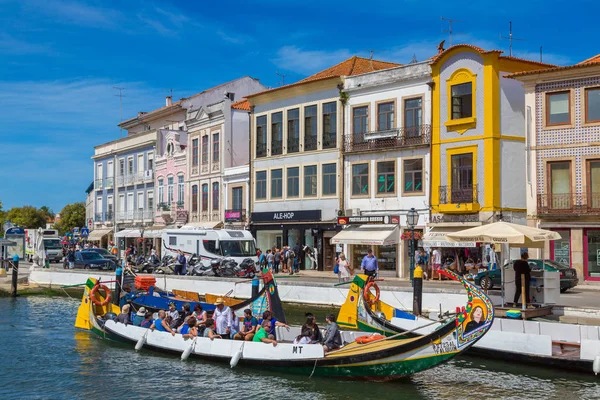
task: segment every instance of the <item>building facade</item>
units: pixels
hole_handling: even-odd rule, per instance
[[[525,88],[527,121],[524,128],[528,131],[527,176],[527,216],[529,224],[559,232],[562,238],[551,242],[540,255],[554,260],[577,269],[579,277],[591,281],[600,281],[600,55],[571,66],[519,73],[510,76],[523,82]]]
[[[302,248],[305,244],[315,250],[319,269],[332,269],[335,262],[336,247],[330,241],[338,230],[337,219],[338,211],[343,209],[342,163],[341,151],[343,127],[343,99],[339,93],[343,88],[342,77],[393,67],[398,65],[374,60],[353,57],[341,63],[293,84],[247,96],[252,108],[252,122],[250,175],[252,184],[251,205],[251,229],[257,241],[257,246],[263,250],[286,246]],[[301,269],[312,268],[311,260],[301,255]]]
[[[408,240],[400,239],[412,233],[406,230],[406,212],[413,207],[420,213],[416,231],[423,232],[429,213],[429,179],[431,124],[431,88],[428,84],[431,78],[429,62],[422,62],[345,78],[344,91],[348,97],[345,107],[345,128],[342,147],[344,164],[344,214],[351,217],[386,216],[388,224],[371,224],[360,227],[362,218],[355,219],[357,223],[345,229],[339,242],[348,244],[344,250],[351,264],[358,267],[368,248],[372,248],[379,261],[380,274],[407,277],[409,273]],[[386,235],[381,244],[381,234]]]
[[[225,227],[230,228],[248,228],[247,210],[250,208],[250,199],[249,195],[250,191],[249,164],[240,166],[232,167],[224,169],[223,178],[223,183],[222,192],[224,197],[223,201],[225,210],[224,215],[224,219]]]

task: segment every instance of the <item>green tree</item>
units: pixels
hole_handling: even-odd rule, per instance
[[[41,228],[45,228],[47,220],[45,214],[40,210],[32,206],[24,206],[22,207],[14,207],[7,211],[5,217],[13,223],[21,227],[31,229]]]
[[[60,215],[60,220],[54,224],[54,228],[59,230],[59,234],[63,235],[67,232],[71,231],[75,227],[84,227],[86,222],[86,213],[85,204],[81,202],[71,204],[67,205],[61,210]]]
[[[53,210],[46,206],[42,206],[41,208],[40,206],[40,211],[50,220],[54,219],[55,215],[55,214],[53,211]]]

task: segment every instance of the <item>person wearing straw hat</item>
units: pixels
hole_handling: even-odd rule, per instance
[[[146,312],[146,308],[144,307],[140,307],[136,313],[133,319],[133,325],[137,326],[141,326],[142,323],[145,319]]]
[[[216,299],[215,305],[216,307],[213,314],[213,318],[215,322],[216,327],[215,328],[217,334],[221,336],[225,339],[229,339],[231,331],[233,321],[232,320],[232,314],[230,308],[225,305],[223,299],[220,297]]]

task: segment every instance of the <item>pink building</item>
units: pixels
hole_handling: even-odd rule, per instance
[[[175,130],[161,129],[157,131],[157,138],[155,162],[155,168],[157,200],[157,211],[155,215],[155,220],[156,224],[165,225],[175,225],[179,227],[186,224],[188,220],[188,207],[185,203],[186,195],[186,160],[187,132]]]

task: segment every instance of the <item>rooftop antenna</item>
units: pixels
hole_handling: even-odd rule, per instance
[[[175,91],[179,89],[173,88],[166,88],[163,90],[168,90],[170,94],[171,99],[172,98],[174,90]]]
[[[540,46],[540,63],[543,62],[543,46]]]
[[[123,120],[122,107],[122,98],[127,96],[122,95],[122,91],[126,88],[120,87],[113,87],[113,89],[119,90],[119,94],[118,95],[114,95],[120,98],[120,122],[124,121]],[[120,137],[122,137],[122,128],[120,125]]]
[[[449,35],[449,47],[452,47],[452,43],[453,27],[452,27],[454,22],[461,22],[458,20],[446,18],[445,19],[442,15],[441,18],[442,21],[447,21],[449,26],[450,27],[446,30],[442,29],[442,33],[448,33]]]
[[[369,59],[372,60],[373,59],[374,51],[372,50],[370,50],[370,55]]]
[[[276,75],[280,77],[281,77],[281,86],[284,86],[285,84],[285,76],[287,75],[277,72],[276,70]]]
[[[509,56],[513,57],[512,56],[512,44],[513,40],[518,40],[523,41],[524,39],[517,38],[513,37],[512,28],[512,21],[510,21],[509,24],[510,28],[509,29],[509,36],[507,37],[500,35],[500,39],[508,39],[509,41]]]
[[[413,57],[410,63],[410,64],[414,64],[419,62],[418,61],[416,57],[416,54],[413,54]]]

